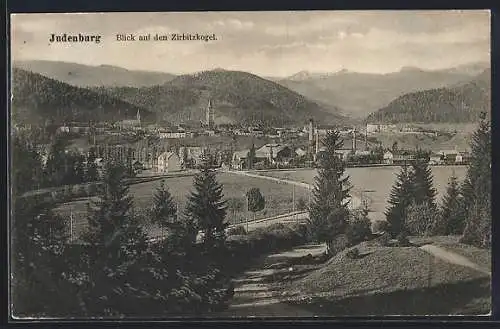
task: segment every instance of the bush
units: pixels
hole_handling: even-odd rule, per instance
[[[229,235],[245,235],[247,233],[243,225],[239,225],[235,227],[229,229],[227,233]]]
[[[398,246],[401,247],[406,247],[411,246],[411,244],[407,236],[404,232],[402,232],[397,236]]]
[[[373,222],[372,227],[372,231],[375,233],[389,232],[389,224],[387,221],[383,220],[377,220]]]
[[[388,232],[384,232],[381,236],[376,239],[377,244],[381,246],[386,247],[390,245],[391,239],[390,235]]]
[[[348,237],[344,234],[341,234],[334,238],[334,239],[331,243],[330,242],[328,247],[330,255],[332,256],[344,250],[349,247],[349,241]]]
[[[347,251],[346,256],[351,259],[356,259],[360,257],[360,253],[358,248],[354,248]]]
[[[349,244],[350,245],[354,245],[366,240],[370,237],[372,233],[370,220],[366,217],[358,217],[353,219],[349,222],[346,230],[346,234]]]

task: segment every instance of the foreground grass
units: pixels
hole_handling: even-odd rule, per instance
[[[472,269],[450,264],[440,260],[415,247],[370,247],[367,242],[358,246],[362,256],[357,259],[348,258],[345,251],[339,254],[318,269],[301,278],[283,281],[275,283],[275,288],[281,290],[282,301],[314,312],[319,315],[432,315],[467,314],[488,314],[491,307],[491,278]]]

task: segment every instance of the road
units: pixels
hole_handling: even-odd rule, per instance
[[[233,280],[235,287],[235,294],[228,309],[223,312],[220,316],[247,317],[277,316],[308,317],[315,316],[312,312],[303,309],[280,301],[281,293],[273,289],[273,282],[279,281],[284,276],[294,276],[304,274],[298,272],[294,267],[289,264],[295,260],[310,254],[313,256],[321,255],[327,249],[323,243],[319,245],[310,245],[298,246],[290,250],[267,255],[262,258],[248,270]]]

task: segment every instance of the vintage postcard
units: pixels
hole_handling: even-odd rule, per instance
[[[489,315],[491,307],[491,127],[490,12],[485,10],[449,11],[327,11],[11,14],[11,128],[10,312],[12,319],[138,319],[279,317],[429,315]]]

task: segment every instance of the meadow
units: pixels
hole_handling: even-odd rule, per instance
[[[292,203],[294,193],[296,202],[301,198],[307,202],[310,193],[305,189],[262,179],[224,173],[218,173],[217,178],[223,186],[224,199],[228,201],[226,221],[232,224],[243,223],[247,220],[260,219],[290,212],[294,209]],[[160,184],[160,180],[130,185],[130,193],[133,197],[135,211],[145,217],[145,229],[153,236],[157,234],[158,228],[148,222],[148,211],[151,207],[154,193],[156,189]],[[89,199],[85,198],[59,205],[56,209],[63,216],[68,217],[73,213],[73,232],[78,236],[86,226],[86,216]],[[179,213],[184,212],[188,196],[193,189],[193,177],[169,177],[164,180],[177,205]],[[246,192],[253,187],[258,187],[266,200],[265,209],[254,214],[246,211]],[[239,207],[233,207],[229,205],[239,203]]]
[[[395,181],[397,173],[401,170],[399,166],[391,166],[389,167],[371,167],[349,168],[346,171],[350,178],[350,182],[352,186],[351,190],[353,194],[363,199],[368,200],[370,209],[369,217],[373,220],[385,220],[384,212],[387,207],[387,203],[391,189]],[[460,181],[464,179],[466,174],[467,166],[436,166],[432,168],[434,188],[437,190],[437,201],[439,202],[446,191],[446,187],[450,177],[454,171]],[[304,170],[286,171],[263,171],[258,173],[262,175],[293,180],[312,184],[316,173],[316,169],[302,169]]]

